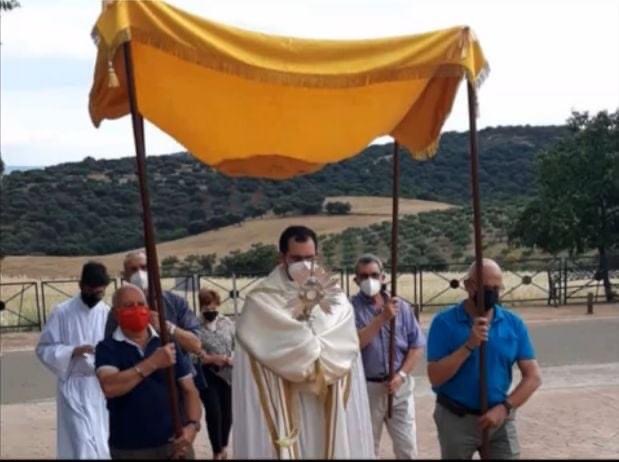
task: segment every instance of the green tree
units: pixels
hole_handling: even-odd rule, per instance
[[[3,11],[7,11],[11,10],[20,6],[20,3],[16,0],[0,0],[0,10]]]
[[[535,246],[554,254],[565,250],[572,254],[579,254],[588,250],[597,250],[599,257],[599,273],[603,281],[607,300],[611,301],[614,297],[608,274],[608,252],[617,248],[619,241],[619,110],[609,114],[605,110],[592,117],[586,112],[582,113],[574,112],[567,123],[571,134],[540,156],[537,167],[537,196],[529,202],[511,230],[510,239],[528,246]]]
[[[350,213],[351,209],[351,203],[346,202],[333,201],[335,202],[328,202],[325,206],[328,215],[345,215]]]
[[[245,275],[261,275],[268,274],[277,263],[279,253],[274,245],[253,244],[250,250],[243,252],[236,250],[221,259],[216,271],[219,274],[229,275],[233,273]]]

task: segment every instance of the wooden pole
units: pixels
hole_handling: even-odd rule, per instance
[[[158,261],[147,180],[145,146],[143,117],[138,111],[133,65],[130,42],[126,42],[123,46],[125,68],[127,80],[127,86],[131,111],[132,123],[136,153],[136,162],[143,213],[143,223],[149,282],[149,303],[155,304],[149,308],[157,310],[161,327],[160,332],[161,341],[164,346],[170,341],[166,325],[166,320],[160,278]],[[165,370],[168,389],[168,393],[170,408],[172,414],[174,430],[177,438],[182,435],[182,427],[179,408],[178,393],[173,365]]]
[[[400,161],[398,153],[399,149],[399,144],[394,140],[393,153],[393,181],[392,204],[392,225],[391,248],[391,297],[397,296],[397,278],[398,256],[398,228],[399,206],[400,182]],[[390,321],[389,354],[389,379],[392,380],[395,375],[395,330],[396,320],[394,316]],[[392,418],[393,398],[393,394],[388,394],[388,410],[387,414],[388,418]]]
[[[486,316],[483,293],[484,294],[483,283],[481,217],[479,178],[478,172],[479,168],[479,161],[477,137],[476,120],[477,97],[475,88],[471,82],[467,81],[468,95],[469,129],[470,155],[470,170],[472,197],[474,218],[474,236],[476,271],[477,291],[477,308],[478,316]],[[488,408],[486,374],[486,342],[482,342],[479,349],[480,372],[479,381],[480,402],[482,414],[486,412]],[[479,450],[481,458],[486,459],[488,455],[488,431],[487,429],[482,432],[482,444]]]

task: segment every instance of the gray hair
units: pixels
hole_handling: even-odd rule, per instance
[[[137,257],[144,256],[146,259],[146,254],[144,250],[133,250],[135,251],[128,252],[125,256],[123,263],[124,266],[131,260]]]
[[[132,290],[137,291],[141,294],[146,302],[146,298],[143,291],[137,286],[133,284],[129,283],[125,283],[120,287],[113,293],[112,300],[112,308],[118,308],[119,303],[122,296],[125,292]]]
[[[383,264],[380,258],[374,254],[369,253],[365,253],[358,258],[355,264],[355,274],[357,274],[360,265],[364,265],[372,263],[376,263],[381,273],[383,272]]]

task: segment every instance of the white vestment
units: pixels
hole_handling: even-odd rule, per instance
[[[278,458],[303,458],[374,459],[374,447],[367,391],[352,308],[344,293],[339,290],[331,305],[332,311],[329,315],[315,306],[310,324],[293,318],[285,303],[297,294],[298,288],[288,278],[283,266],[278,266],[262,283],[247,296],[243,311],[236,324],[237,339],[232,382],[233,432],[233,456],[237,459]]]
[[[57,458],[62,459],[110,459],[108,446],[109,424],[106,401],[95,373],[94,364],[94,354],[85,354],[72,359],[73,348],[84,345],[94,346],[104,338],[105,325],[110,309],[103,301],[90,308],[82,302],[80,294],[55,307],[44,327],[36,349],[36,353],[41,362],[57,376]]]

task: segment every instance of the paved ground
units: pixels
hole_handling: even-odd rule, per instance
[[[541,366],[554,366],[607,363],[619,361],[619,317],[606,317],[599,319],[590,316],[573,320],[563,320],[559,322],[531,322],[529,327]],[[55,383],[53,375],[46,370],[38,360],[31,349],[23,351],[12,351],[7,347],[0,358],[0,404],[6,404],[35,401],[55,397]],[[419,376],[425,375],[425,361],[416,369],[415,374]],[[5,343],[14,343],[7,339]],[[13,344],[13,350],[17,347]]]
[[[592,316],[582,316],[583,310],[545,309],[520,312],[529,325],[543,370],[544,386],[518,414],[518,429],[521,436],[522,458],[619,458],[619,306],[605,306]],[[0,458],[49,458],[55,455],[55,386],[52,376],[37,361],[32,350],[37,335],[29,334],[3,334],[1,340],[0,375],[1,430],[0,437]],[[417,368],[416,403],[420,457],[435,458],[439,456],[434,424],[431,417],[434,401],[428,382],[424,376],[425,364]],[[205,432],[201,432],[196,443],[197,456],[204,458],[210,457],[210,449]],[[391,444],[385,436],[381,444],[381,457],[386,458],[392,457]],[[427,328],[430,316],[422,316],[422,325]]]

